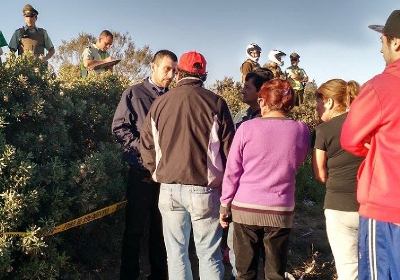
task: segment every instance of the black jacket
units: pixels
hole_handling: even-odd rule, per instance
[[[230,146],[234,136],[235,128],[229,108],[223,98],[204,88],[201,80],[197,78],[183,78],[178,82],[176,87],[172,89],[165,95],[155,101],[147,116],[141,132],[141,151],[144,165],[152,174],[154,181],[162,183],[175,183],[216,187],[221,187],[222,179]]]
[[[115,112],[112,124],[112,133],[123,146],[123,159],[131,165],[143,169],[142,161],[139,150],[140,144],[140,130],[143,124],[145,118],[153,102],[159,95],[157,88],[149,82],[149,78],[146,78],[143,82],[135,85],[125,90],[122,95],[121,99]]]

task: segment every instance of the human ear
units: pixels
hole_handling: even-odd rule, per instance
[[[328,108],[331,109],[334,107],[334,100],[332,98],[328,98],[327,103]]]
[[[395,51],[399,51],[400,49],[400,39],[398,38],[394,38],[391,43],[391,44],[393,47]]]

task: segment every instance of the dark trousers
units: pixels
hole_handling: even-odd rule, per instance
[[[158,201],[160,188],[159,184],[152,181],[150,174],[147,170],[142,170],[131,167],[129,172],[129,176],[126,194],[127,200],[125,223],[125,229],[122,244],[122,251],[120,275],[120,280],[135,280],[140,276],[139,255],[139,249],[142,235],[143,236],[147,221],[149,221],[149,260],[151,267],[151,275],[150,279],[168,279],[167,266],[167,260],[166,251],[163,238],[162,229],[162,219],[158,207]]]
[[[240,280],[257,279],[257,271],[259,258],[260,248],[264,248],[265,252],[264,271],[265,279],[272,280],[285,280],[284,276],[287,262],[287,252],[291,228],[282,228],[263,226],[255,226],[236,223],[234,221],[234,250],[236,261],[237,276],[235,280]]]
[[[295,94],[295,106],[300,106],[298,105],[304,104],[304,89],[300,90],[294,90]]]

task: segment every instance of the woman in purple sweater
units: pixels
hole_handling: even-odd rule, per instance
[[[295,177],[298,168],[306,158],[309,145],[309,129],[304,123],[287,118],[287,114],[293,107],[294,102],[293,91],[289,82],[278,79],[274,79],[264,83],[259,93],[259,100],[262,117],[244,122],[237,130],[229,153],[223,182],[220,213],[220,222],[223,229],[228,226],[228,216],[232,215],[234,230],[234,250],[238,275],[236,279],[256,279],[260,247],[265,249],[265,279],[285,279],[284,275],[287,261],[287,248],[294,215],[295,199]]]

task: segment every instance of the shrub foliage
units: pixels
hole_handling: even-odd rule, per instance
[[[84,254],[90,254],[92,263],[100,263],[106,257],[100,252],[92,253],[100,248],[110,251],[110,246],[116,246],[112,239],[119,240],[121,231],[113,232],[116,220],[122,220],[117,212],[115,219],[106,219],[50,236],[43,235],[56,226],[83,215],[122,200],[125,187],[125,168],[120,158],[120,147],[113,139],[110,132],[111,120],[122,91],[127,85],[127,81],[111,74],[95,75],[86,79],[77,79],[68,83],[59,81],[43,61],[36,59],[29,53],[9,60],[0,69],[0,157],[0,232],[26,232],[25,236],[18,237],[6,235],[0,236],[0,279],[60,279],[76,279],[80,276],[75,266],[78,259],[90,259]],[[85,241],[87,251],[83,252],[79,251]],[[92,241],[88,242],[88,233]]]
[[[88,267],[88,271],[107,266],[112,252],[119,252],[123,223],[123,210],[109,217],[53,235],[46,234],[56,226],[112,204],[123,200],[127,173],[126,167],[121,160],[121,148],[114,140],[110,132],[111,121],[122,92],[129,85],[131,78],[109,73],[90,75],[84,79],[72,74],[76,68],[64,69],[58,79],[46,62],[34,58],[32,54],[27,53],[21,56],[9,58],[0,70],[0,168],[0,233],[15,232],[25,232],[22,236],[0,234],[0,279],[78,279],[89,276],[82,274],[82,266]],[[217,82],[210,88],[225,98],[233,115],[246,106],[241,101],[242,84],[227,77]],[[298,173],[297,200],[309,199],[318,202],[320,192],[312,191],[315,187],[312,178],[309,158]],[[317,124],[313,94],[316,84],[308,83],[305,104],[293,110],[292,117],[306,122],[311,129]]]

